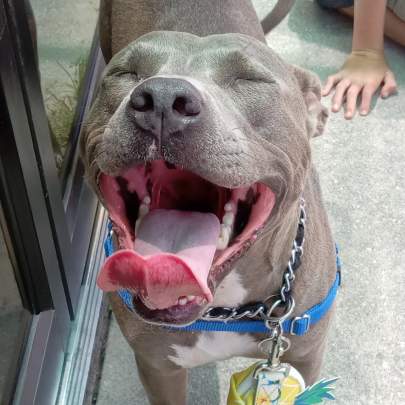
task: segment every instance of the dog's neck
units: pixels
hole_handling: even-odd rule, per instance
[[[161,0],[102,0],[100,12],[100,37],[102,49],[107,61],[113,55],[140,36],[152,31],[174,31],[185,32],[201,36],[229,33],[239,33],[251,36],[261,41],[265,42],[263,30],[250,0],[207,0],[201,1],[179,0],[175,1]]]

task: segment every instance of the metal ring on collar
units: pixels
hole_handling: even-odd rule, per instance
[[[274,302],[273,304],[267,313],[264,317],[266,326],[270,329],[272,329],[271,323],[272,324],[280,324],[285,320],[290,317],[295,307],[295,302],[294,297],[290,296],[286,304],[280,299]],[[283,315],[279,316],[272,316],[272,314],[275,310],[277,308],[282,306],[285,306],[285,311]]]

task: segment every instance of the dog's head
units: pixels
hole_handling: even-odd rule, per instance
[[[115,56],[108,65],[81,139],[82,154],[88,177],[110,215],[120,250],[108,259],[99,276],[98,285],[106,291],[125,289],[134,291],[137,312],[148,321],[184,324],[195,320],[212,300],[216,287],[239,257],[244,254],[266,228],[273,226],[282,219],[281,213],[293,206],[300,197],[310,163],[310,138],[322,132],[326,114],[319,101],[320,91],[318,80],[307,72],[286,64],[265,45],[247,36],[235,34],[218,35],[202,38],[185,33],[167,32],[154,32],[141,37]]]

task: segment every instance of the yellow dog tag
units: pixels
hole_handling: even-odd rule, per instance
[[[270,370],[264,367],[267,363],[264,360],[254,364],[247,369],[232,375],[227,403],[227,405],[293,405],[298,394],[305,390],[305,384],[303,378],[297,370],[289,365],[281,364],[278,370]]]

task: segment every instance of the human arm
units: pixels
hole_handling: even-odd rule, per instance
[[[356,0],[354,8],[354,22],[352,51],[339,72],[333,75],[329,76],[323,90],[323,95],[328,95],[334,88],[335,90],[332,100],[332,111],[339,111],[346,95],[346,105],[345,118],[350,119],[355,114],[358,97],[361,97],[360,114],[365,115],[369,112],[372,96],[382,84],[381,95],[384,99],[396,91],[395,79],[385,60],[384,53],[384,24],[386,0]]]

